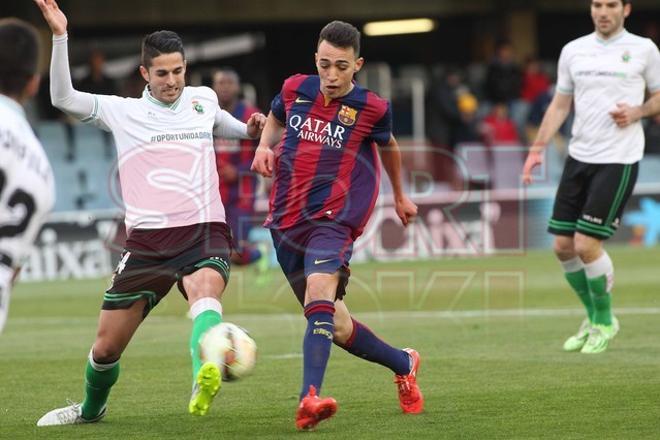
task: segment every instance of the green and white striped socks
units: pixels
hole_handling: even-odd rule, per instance
[[[594,261],[584,265],[587,279],[594,305],[594,314],[592,322],[596,324],[608,326],[612,324],[611,299],[611,291],[613,286],[614,272],[613,264],[608,254],[603,250],[602,255]]]
[[[202,365],[202,361],[200,355],[199,344],[200,340],[204,333],[212,327],[222,322],[222,307],[218,299],[209,297],[204,297],[199,299],[192,304],[190,309],[193,322],[193,326],[190,341],[190,350],[192,361],[192,367],[193,381],[195,381],[198,372]]]
[[[580,258],[576,256],[572,259],[560,262],[565,272],[565,277],[569,284],[575,292],[587,311],[587,315],[590,321],[593,323],[594,313],[595,309],[586,274],[583,263]]]

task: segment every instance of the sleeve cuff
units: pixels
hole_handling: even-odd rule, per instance
[[[53,42],[59,42],[66,41],[68,38],[68,33],[64,33],[66,34],[58,35],[53,34],[52,39]]]

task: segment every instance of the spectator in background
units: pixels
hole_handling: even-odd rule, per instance
[[[538,58],[534,57],[529,57],[526,61],[522,80],[521,99],[530,105],[541,95],[547,92],[550,86],[550,79],[546,73],[541,68],[541,64]]]
[[[453,157],[456,140],[456,136],[461,124],[461,116],[458,106],[458,95],[467,89],[462,82],[462,78],[458,69],[450,68],[442,75],[436,75],[429,89],[427,97],[427,117],[429,122],[427,126],[427,134],[434,150],[433,159],[433,173],[435,181],[446,181],[452,183],[455,165]]]
[[[214,143],[216,154],[216,164],[218,172],[221,198],[224,205],[226,218],[238,247],[231,257],[232,263],[239,265],[246,265],[257,262],[257,269],[262,273],[268,269],[269,264],[266,246],[257,247],[249,243],[248,238],[254,222],[255,210],[254,206],[257,186],[257,175],[250,170],[256,147],[258,142],[252,139],[240,140],[231,140],[215,138]],[[260,112],[257,108],[240,99],[241,85],[239,76],[235,70],[228,68],[221,68],[214,73],[212,87],[216,93],[221,108],[225,110],[238,120],[247,121],[251,114]]]
[[[105,62],[105,55],[98,49],[93,49],[90,53],[88,59],[88,64],[89,70],[88,74],[77,83],[77,87],[83,91],[96,94],[112,95],[116,95],[118,91],[115,82],[105,74],[104,70]]]
[[[528,112],[525,128],[525,135],[527,140],[531,139],[535,139],[538,133],[543,117],[549,106],[555,93],[555,89],[554,85],[550,85],[544,92],[535,97]],[[558,153],[562,162],[566,153],[567,138],[570,137],[570,127],[572,124],[572,115],[569,115],[564,123],[550,141],[556,148],[548,150],[548,154],[553,154]]]
[[[107,95],[117,95],[119,90],[114,80],[107,76],[104,71],[105,65],[105,56],[103,52],[98,49],[93,49],[90,53],[88,59],[88,65],[89,71],[87,75],[77,82],[76,87],[78,90],[94,94]],[[113,157],[114,147],[111,133],[103,130],[101,130],[104,142],[105,156],[109,159]],[[72,158],[75,157],[75,152],[70,151]]]
[[[510,118],[507,105],[502,102],[497,102],[492,108],[490,113],[484,118],[482,126],[482,132],[485,144],[489,146],[508,145],[519,145],[520,141],[515,122]]]
[[[514,121],[516,129],[520,130],[516,136],[518,139],[524,127],[525,113],[525,103],[520,99],[522,84],[522,71],[515,59],[515,55],[513,47],[510,42],[505,40],[500,42],[496,47],[495,58],[492,60],[487,69],[485,88],[486,96],[490,104],[504,103],[507,106],[508,116]]]
[[[538,95],[531,102],[530,109],[527,116],[526,125],[526,135],[527,139],[534,139],[540,126],[544,115],[554,95],[554,86],[550,86],[545,92]]]
[[[465,91],[458,96],[458,108],[460,116],[460,120],[454,137],[455,145],[463,143],[481,143],[482,141],[479,124],[479,120],[477,117],[477,112],[479,108],[479,104],[475,96],[467,91]]]
[[[134,98],[140,98],[142,95],[146,84],[140,72],[139,65],[134,68],[134,69],[128,76],[123,79],[121,87],[121,96],[124,96]]]
[[[567,153],[567,142],[571,135],[571,128],[573,121],[573,114],[571,113],[554,136],[550,140],[550,144],[553,148],[546,149],[546,169],[548,181],[558,183],[561,176],[564,161]],[[530,107],[525,124],[525,130],[526,142],[530,139],[536,139],[543,117],[549,106],[555,93],[555,88],[552,84],[547,90],[536,97]]]
[[[504,146],[513,146],[520,145],[520,140],[515,122],[510,118],[508,107],[505,103],[496,103],[492,108],[490,112],[483,120],[481,127],[484,144],[486,145],[486,156],[489,178],[489,185],[495,185],[496,177],[502,174],[498,172],[498,166],[501,166],[503,157],[508,157],[508,150],[503,149],[498,153],[497,148]]]
[[[489,65],[487,69],[485,89],[487,99],[494,104],[500,102],[510,106],[516,100],[520,98],[522,79],[521,69],[514,59],[514,51],[512,45],[507,41],[503,41],[497,44],[495,57]]]
[[[463,165],[459,167],[455,161],[453,165],[450,183],[452,189],[460,191],[466,188],[475,189],[483,189],[487,184],[481,177],[481,173],[475,172],[474,168],[465,162],[471,159],[465,157],[463,148],[473,148],[483,143],[480,126],[481,122],[477,115],[479,108],[479,104],[475,96],[466,90],[459,94],[457,102],[460,116],[460,120],[456,130],[454,148],[458,157],[456,160]],[[471,157],[475,156],[473,155],[467,154]],[[490,160],[487,156],[486,160]]]
[[[516,124],[520,136],[523,141],[527,143],[527,124],[530,112],[536,100],[541,96],[546,96],[550,85],[550,77],[542,70],[540,61],[535,57],[528,57],[526,61],[522,79],[521,99],[512,107],[512,118]]]

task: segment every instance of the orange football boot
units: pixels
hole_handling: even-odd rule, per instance
[[[409,374],[405,375],[395,375],[394,381],[397,385],[398,389],[400,406],[404,413],[413,414],[417,414],[423,412],[424,403],[424,399],[416,380],[416,377],[421,361],[420,355],[416,350],[409,348],[402,349],[407,352],[411,359],[411,369]]]
[[[312,430],[320,422],[331,417],[336,413],[338,408],[336,400],[330,397],[320,398],[316,393],[316,388],[310,384],[309,392],[300,402],[296,415],[296,427],[300,430]]]

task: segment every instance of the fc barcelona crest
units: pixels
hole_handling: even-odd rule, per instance
[[[343,124],[347,126],[351,126],[355,124],[357,115],[357,110],[345,105],[342,105],[339,111],[338,116],[339,121]]]

